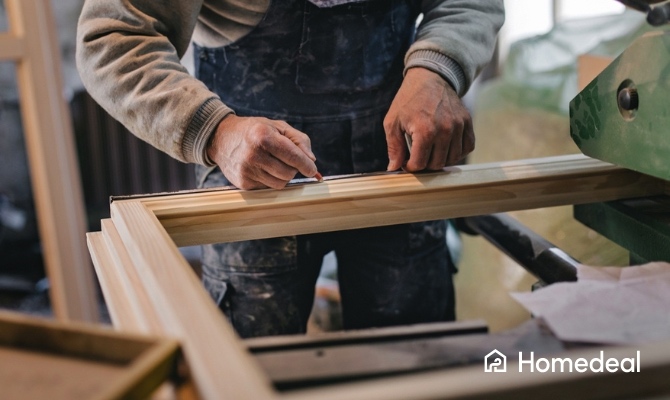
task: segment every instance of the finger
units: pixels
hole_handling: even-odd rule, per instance
[[[280,160],[269,154],[268,154],[266,159],[264,160],[262,168],[259,170],[263,171],[279,180],[287,182],[294,178],[298,171],[298,170],[286,164]]]
[[[288,138],[304,152],[312,161],[316,161],[316,157],[312,151],[311,146],[311,141],[308,135],[291,126],[287,123],[282,120],[278,127],[279,131],[283,135]]]
[[[461,129],[458,129],[453,131],[451,138],[449,151],[446,160],[446,165],[453,165],[458,163],[462,159],[463,149],[463,133]]]
[[[476,139],[472,122],[469,118],[468,120],[466,120],[463,137],[463,148],[462,152],[461,157],[464,158],[469,154],[473,152],[475,148]]]
[[[258,175],[256,179],[260,183],[265,187],[268,187],[274,189],[283,189],[288,184],[289,180],[285,180],[277,178],[267,171],[261,170]]]
[[[450,133],[444,133],[437,136],[428,162],[427,169],[432,170],[440,170],[446,165],[448,157],[453,146],[453,139]],[[460,141],[458,145],[460,148]]]
[[[246,189],[267,188],[282,189],[295,175],[298,171],[293,169],[274,157],[270,154],[265,152],[263,155],[257,155],[247,163],[241,171],[240,176],[244,178],[246,185],[242,188]]]
[[[267,188],[268,186],[253,179],[237,177],[237,178],[232,177],[228,179],[230,179],[232,184],[236,187],[243,190],[250,190],[263,188]]]
[[[427,166],[434,147],[434,141],[432,140],[432,136],[423,134],[423,135],[412,134],[412,148],[409,159],[404,169],[410,172],[414,172],[424,170]]]
[[[394,171],[400,169],[403,165],[408,155],[406,140],[404,134],[401,129],[399,124],[395,120],[394,118],[387,117],[384,121],[384,126],[386,137],[389,162],[387,169],[389,171]]]
[[[268,142],[266,150],[273,156],[290,167],[294,168],[304,175],[304,176],[311,177],[315,175],[317,171],[315,163],[306,153],[287,137],[278,134],[273,140]]]
[[[455,127],[451,142],[451,146],[447,160],[447,165],[454,165],[461,161],[468,152],[465,151],[466,146],[470,144],[466,144],[466,140],[470,140],[466,131],[466,130],[473,131],[468,126],[467,119],[461,125]],[[471,134],[472,138],[474,138],[474,134]]]
[[[235,184],[238,188],[248,190],[266,188],[282,189],[294,177],[297,171],[287,166],[278,160],[268,154],[263,161],[258,161],[254,162],[254,168],[243,170],[238,179],[240,184]]]

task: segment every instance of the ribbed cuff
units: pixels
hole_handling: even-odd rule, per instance
[[[219,98],[210,98],[198,109],[188,126],[182,142],[182,151],[183,157],[187,162],[211,166],[216,164],[206,155],[207,146],[209,139],[222,119],[234,111],[228,107]]]
[[[428,69],[442,76],[454,89],[459,96],[463,96],[467,84],[463,70],[459,64],[451,58],[441,53],[431,50],[417,50],[409,55],[406,61],[405,70],[405,74],[408,69],[416,67],[420,67]]]

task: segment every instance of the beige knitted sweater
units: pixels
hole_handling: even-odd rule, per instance
[[[223,117],[234,112],[200,82],[188,73],[179,61],[191,40],[203,46],[218,47],[233,43],[251,31],[262,20],[271,0],[86,0],[79,21],[77,39],[77,66],[85,87],[98,103],[136,135],[175,158],[185,162],[208,164],[205,151],[208,140]],[[497,33],[504,20],[503,0],[419,0],[423,15],[416,40],[406,55],[406,68],[424,67],[439,73],[452,84],[459,94],[464,94],[480,70],[491,58]]]

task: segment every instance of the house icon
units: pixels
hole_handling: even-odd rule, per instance
[[[506,356],[496,349],[495,349],[485,356],[485,372],[506,372]]]

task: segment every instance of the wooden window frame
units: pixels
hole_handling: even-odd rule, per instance
[[[101,326],[71,322],[65,323],[0,310],[0,351],[2,355],[0,378],[3,383],[3,398],[13,398],[17,395],[20,399],[37,398],[44,399],[51,398],[62,399],[69,390],[69,398],[82,398],[102,400],[141,399],[147,398],[163,384],[173,378],[179,356],[179,343],[172,339],[116,332]],[[83,371],[93,364],[118,369],[116,373],[102,375],[99,371],[93,375],[98,377],[92,380],[89,375],[81,376]],[[75,367],[81,361],[81,366]]]
[[[16,64],[17,81],[23,128],[41,244],[43,250],[45,267],[50,283],[50,297],[55,316],[62,321],[72,320],[94,322],[99,321],[98,300],[93,273],[83,239],[86,232],[86,217],[70,113],[63,95],[60,48],[50,0],[1,0],[5,4],[9,26],[9,32],[0,32],[0,61],[10,61]]]
[[[494,213],[516,210],[595,202],[664,194],[668,189],[665,181],[579,155],[570,155],[520,161],[450,167],[435,173],[376,175],[291,186],[283,190],[200,190],[114,200],[111,204],[111,219],[102,221],[102,232],[88,233],[89,248],[115,325],[122,330],[174,336],[180,340],[198,393],[202,398],[261,399],[368,399],[372,398],[399,399],[518,397],[535,393],[539,387],[551,387],[553,393],[605,396],[609,393],[619,395],[639,389],[643,381],[645,390],[670,387],[665,377],[670,371],[670,342],[642,346],[644,374],[541,374],[519,373],[509,366],[506,374],[486,374],[480,366],[429,372],[283,393],[276,391],[234,330],[206,292],[177,246],[255,239]],[[618,347],[606,350],[609,357],[630,357],[631,347]],[[598,355],[592,350],[582,350],[569,353],[574,357]],[[598,385],[599,391],[583,391],[588,385]]]

